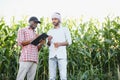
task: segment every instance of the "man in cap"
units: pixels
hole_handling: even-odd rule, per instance
[[[61,17],[60,13],[57,13],[57,12],[53,14],[52,17],[52,22],[54,26],[55,27],[48,31],[49,38],[48,36],[48,43],[47,43],[49,47],[49,80],[55,80],[56,78],[56,72],[57,64],[59,69],[60,75],[60,79],[63,80],[67,80],[67,59],[66,46],[70,45],[72,42],[70,32],[68,28],[66,27],[62,27],[61,24]]]
[[[44,43],[44,41],[41,41],[39,45],[37,46],[33,46],[35,45],[30,44],[32,40],[34,40],[37,36],[36,32],[35,34],[35,29],[40,22],[37,18],[33,16],[33,18],[32,16],[29,20],[29,26],[26,27],[18,30],[17,41],[19,46],[23,47],[22,48],[19,62],[19,70],[17,75],[17,79],[15,80],[24,80],[24,79],[27,74],[27,80],[34,80],[34,79],[36,72],[38,60],[38,52],[41,47]]]

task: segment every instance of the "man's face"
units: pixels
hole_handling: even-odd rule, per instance
[[[33,21],[28,22],[30,23],[30,27],[33,29],[35,29],[37,26],[39,24]]]
[[[60,22],[57,18],[52,18],[52,22],[54,26],[58,26]]]

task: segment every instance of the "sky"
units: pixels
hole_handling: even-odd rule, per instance
[[[43,17],[48,17],[50,18],[52,14],[52,13],[57,12],[61,13],[63,19],[64,18],[78,18],[82,16],[84,16],[84,19],[88,19],[92,17],[95,18],[99,19],[100,20],[104,19],[104,17],[109,16],[120,16],[120,0],[0,0],[0,17],[4,17],[7,22],[9,22],[11,17],[14,16],[15,16],[16,20],[20,20],[24,16],[28,16],[28,17],[32,16]]]

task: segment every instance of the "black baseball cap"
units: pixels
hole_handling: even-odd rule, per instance
[[[29,22],[32,21],[36,22],[37,23],[42,23],[36,18],[38,17],[33,16],[31,18],[30,16]]]

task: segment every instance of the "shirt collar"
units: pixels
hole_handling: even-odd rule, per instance
[[[59,28],[52,28],[54,29],[58,29],[62,28],[61,24]]]

